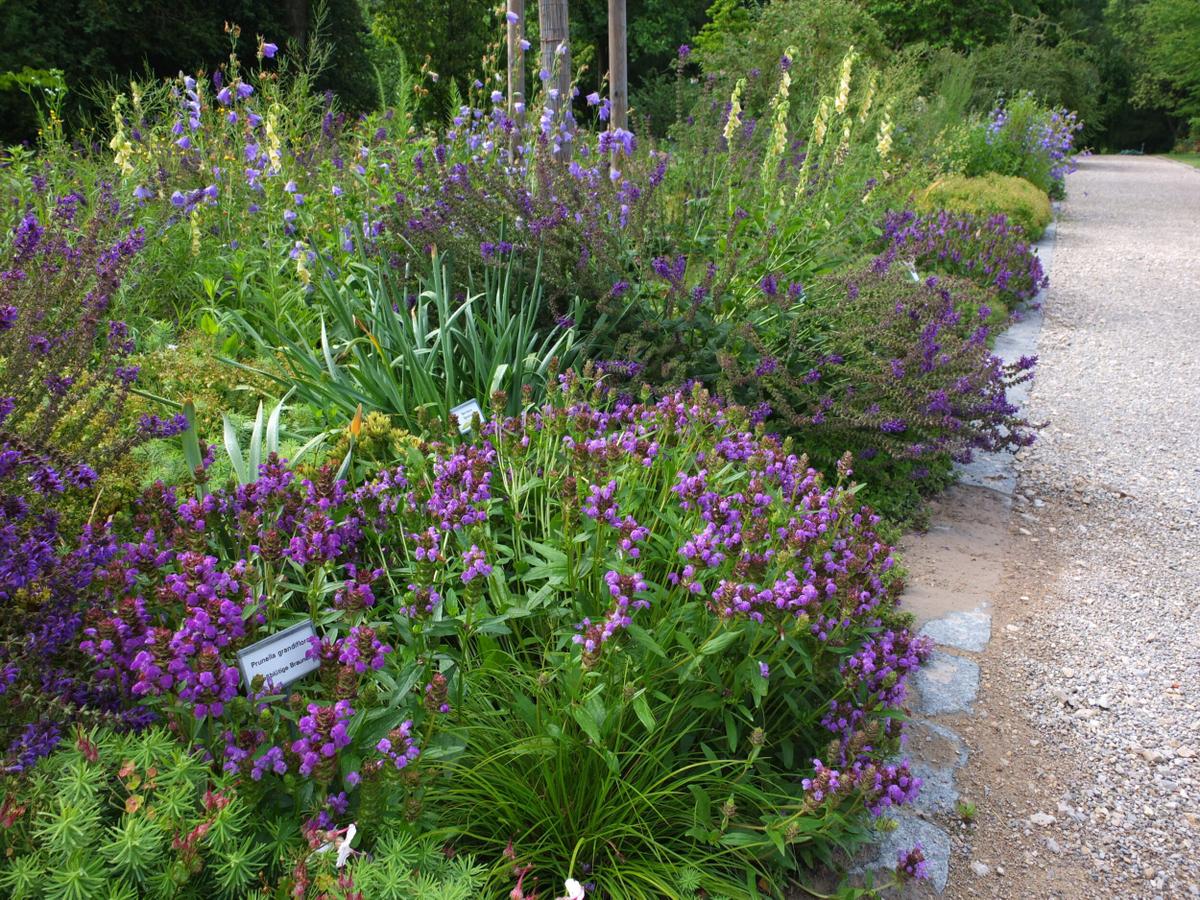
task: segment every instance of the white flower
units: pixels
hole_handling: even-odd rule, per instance
[[[852,70],[857,55],[852,44],[842,62],[840,83],[835,105],[836,112],[840,115],[846,111],[850,90]]]
[[[869,76],[867,89],[864,97],[862,101],[858,117],[859,123],[865,123],[868,119],[876,88],[877,73],[871,69]]]
[[[877,144],[877,151],[880,157],[886,159],[892,147],[892,124],[889,111],[885,110],[880,126]]]
[[[731,96],[729,114],[724,131],[724,136],[728,147],[732,148],[733,139],[741,125],[741,111],[740,96],[746,84],[745,78],[738,80]]]
[[[351,844],[356,834],[356,825],[353,823],[348,826],[345,836],[338,846],[335,866],[339,869],[343,867],[348,859],[355,851],[351,848]]]
[[[566,896],[559,900],[584,900],[585,896],[585,892],[583,887],[580,882],[572,878],[568,878],[565,881]]]
[[[821,101],[813,123],[812,143],[816,146],[820,146],[824,141],[828,126],[829,110],[829,97],[823,97]]]

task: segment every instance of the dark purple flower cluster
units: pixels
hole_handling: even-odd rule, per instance
[[[115,616],[108,625],[129,635],[124,650],[136,651],[127,665],[136,678],[131,690],[136,697],[173,691],[190,706],[195,717],[221,716],[225,705],[238,694],[239,670],[222,657],[223,651],[245,640],[249,620],[262,617],[252,593],[243,584],[247,567],[244,562],[224,570],[215,557],[185,551],[175,559],[178,571],[164,576],[161,590],[182,606],[183,621],[176,630],[149,625],[146,618],[132,622]],[[88,644],[94,645],[95,629],[88,629]],[[135,636],[134,631],[137,625],[147,626],[141,636]],[[144,606],[135,611],[144,613]]]
[[[922,846],[918,841],[910,850],[898,852],[896,871],[901,878],[907,878],[915,880],[923,880],[928,878],[928,864],[924,855]]]
[[[300,736],[292,745],[291,750],[299,759],[298,771],[302,776],[314,775],[319,782],[328,784],[334,774],[330,768],[339,751],[351,743],[347,728],[348,723],[355,713],[348,701],[342,700],[325,707],[311,702],[307,708],[307,714],[299,719],[298,728]]]
[[[133,346],[126,326],[108,315],[128,269],[145,242],[141,229],[131,229],[110,185],[101,183],[89,205],[79,192],[58,197],[45,221],[30,211],[22,217],[9,241],[9,256],[0,266],[0,694],[22,695],[22,702],[6,704],[0,719],[0,739],[12,749],[5,753],[5,765],[24,767],[32,757],[53,745],[62,709],[77,703],[97,715],[114,715],[118,693],[103,677],[98,684],[81,664],[77,646],[86,608],[84,599],[97,569],[109,561],[118,547],[105,527],[80,529],[79,520],[95,503],[88,494],[104,472],[139,443],[156,435],[132,427],[123,411],[138,370],[126,363]]]
[[[936,271],[965,276],[984,286],[993,288],[1003,296],[1025,301],[1032,300],[1048,282],[1039,260],[1019,226],[1011,225],[1002,214],[987,219],[941,211],[935,214],[919,215],[911,210],[889,212],[882,224],[881,255],[874,260],[871,268],[881,275],[898,263],[907,263],[920,271]]]
[[[848,798],[858,798],[872,815],[879,816],[890,807],[911,803],[916,799],[922,781],[913,775],[907,762],[896,764],[878,764],[870,760],[869,747],[864,747],[862,755],[842,770],[828,767],[819,759],[812,760],[814,773],[811,777],[802,779],[801,786],[805,794],[806,805],[814,807],[824,804],[837,804]]]
[[[380,740],[376,746],[376,750],[391,762],[396,769],[403,769],[412,764],[418,758],[420,751],[412,735],[413,721],[406,720]]]
[[[861,649],[847,658],[842,665],[842,674],[849,688],[850,700],[833,700],[829,713],[821,720],[824,727],[850,741],[870,713],[880,707],[900,708],[905,700],[907,677],[918,669],[928,658],[932,650],[932,643],[904,629],[899,631],[888,631],[869,639]]]

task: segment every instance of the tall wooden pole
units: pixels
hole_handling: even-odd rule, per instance
[[[610,128],[628,129],[628,84],[626,0],[608,0],[608,31],[610,114]]]
[[[538,0],[541,61],[543,69],[551,74],[551,80],[545,84],[547,91],[547,104],[551,109],[555,127],[570,130],[571,88],[571,61],[569,43],[569,17],[568,0]],[[563,140],[558,157],[565,159],[571,155],[571,141]],[[550,89],[556,89],[557,96],[550,98]]]
[[[525,34],[524,13],[525,0],[508,0],[507,45],[507,108],[509,117],[519,124],[524,123],[525,83],[525,54],[521,44]]]

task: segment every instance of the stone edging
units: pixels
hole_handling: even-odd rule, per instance
[[[915,678],[917,699],[909,725],[911,732],[925,732],[919,751],[910,755],[912,770],[924,782],[916,803],[891,814],[898,827],[879,834],[879,840],[862,870],[895,869],[897,854],[920,842],[927,862],[930,886],[940,895],[948,882],[951,845],[949,833],[927,817],[934,814],[953,814],[959,801],[954,775],[969,761],[965,745],[957,733],[936,720],[941,716],[971,714],[979,688],[980,670],[972,655],[984,651],[991,637],[991,614],[987,600],[974,609],[952,612],[926,623],[919,632],[935,641],[937,649]],[[956,466],[961,484],[995,491],[1010,500],[1016,492],[1017,477],[1014,456],[1010,453],[978,453],[970,465]],[[1008,364],[1024,356],[1035,355],[1044,316],[1043,307],[1047,292],[1044,288],[1011,326],[997,338],[992,351]],[[1045,272],[1050,273],[1056,239],[1056,222],[1052,222],[1035,246]],[[1031,383],[1026,382],[1013,388],[1008,395],[1020,406],[1025,406]]]

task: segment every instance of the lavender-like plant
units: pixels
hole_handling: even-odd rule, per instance
[[[146,416],[135,427],[126,420],[125,405],[138,370],[126,362],[132,345],[125,326],[108,315],[129,264],[144,242],[140,231],[123,229],[121,208],[103,184],[90,210],[79,193],[60,197],[48,222],[27,213],[13,233],[0,281],[0,637],[0,691],[10,699],[0,720],[7,769],[21,769],[56,742],[62,720],[83,706],[82,716],[112,712],[114,695],[108,685],[91,684],[79,665],[76,636],[82,616],[81,600],[96,567],[105,563],[116,549],[103,525],[87,526],[79,536],[79,523],[65,520],[62,507],[73,500],[86,511],[99,475],[142,441],[178,432],[183,422]]]

